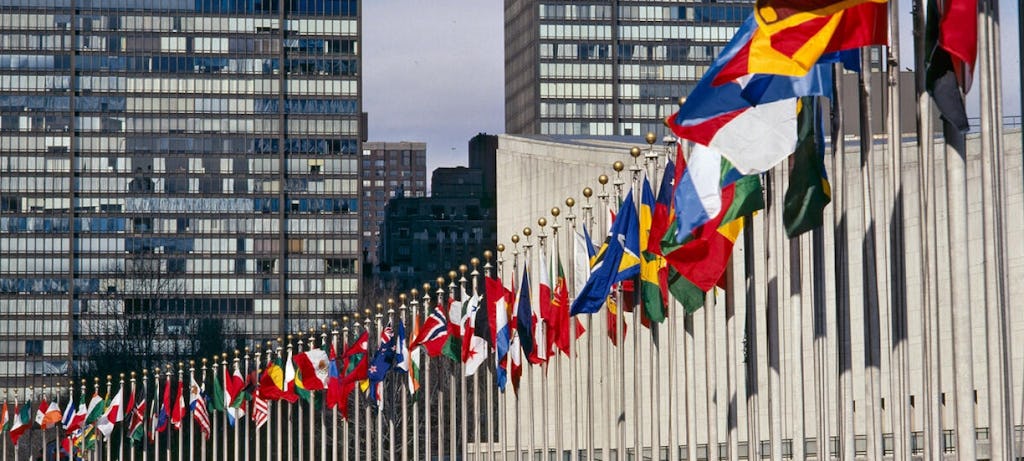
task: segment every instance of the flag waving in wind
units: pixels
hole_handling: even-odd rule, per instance
[[[613,284],[632,278],[639,274],[640,268],[639,233],[639,223],[632,190],[622,203],[610,230],[607,238],[595,257],[589,278],[578,296],[572,305],[571,314],[576,315],[582,313],[592,314],[598,312],[604,304]]]

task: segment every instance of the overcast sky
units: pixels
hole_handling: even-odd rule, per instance
[[[495,134],[504,132],[503,59],[503,2],[499,0],[363,0],[363,53],[364,109],[369,115],[369,136],[371,141],[424,141],[428,148],[428,173],[438,166],[466,165],[467,140],[481,132]],[[1016,0],[999,0],[1004,22],[1002,26],[1004,114],[1020,115],[1020,90]],[[909,0],[900,0],[902,68],[913,67]],[[970,93],[971,105],[976,107],[978,81]]]

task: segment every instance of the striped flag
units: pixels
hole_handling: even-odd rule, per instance
[[[421,345],[426,348],[428,356],[433,357],[439,356],[442,352],[444,346],[447,341],[449,334],[447,327],[448,320],[441,306],[437,305],[425,322],[419,334],[412,343],[410,347],[415,348]]]
[[[210,429],[211,425],[205,399],[203,395],[203,388],[197,383],[193,372],[190,377],[190,398],[189,407],[193,414],[193,418],[199,425],[204,435],[208,439],[210,436]]]
[[[257,431],[268,422],[270,409],[267,401],[256,395],[253,402],[253,411],[252,418],[255,423]]]
[[[146,410],[146,398],[140,398],[132,411],[132,417],[128,431],[130,439],[134,442],[141,442],[144,436],[144,421]]]

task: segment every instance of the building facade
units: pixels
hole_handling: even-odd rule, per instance
[[[368,142],[363,144],[360,176],[362,181],[361,210],[363,221],[362,239],[364,259],[368,271],[379,263],[378,248],[380,241],[380,227],[384,219],[386,204],[389,199],[397,197],[423,197],[427,195],[426,166],[426,144],[421,142]]]
[[[642,135],[650,130],[662,136],[664,129],[660,120],[676,111],[678,96],[688,94],[749,13],[752,2],[745,0],[694,3],[675,0],[641,0],[637,1],[597,0],[574,2],[543,0],[505,0],[505,130],[511,134],[579,135]]]
[[[178,344],[197,318],[220,318],[229,333],[263,339],[319,323],[328,315],[353,308],[359,289],[359,156],[361,139],[360,0],[280,0],[258,1],[198,0],[0,0],[0,254],[0,387],[37,385],[79,373],[112,319],[136,316],[166,318],[144,333]]]
[[[876,143],[865,167],[855,139],[848,139],[845,163],[830,154],[825,160],[833,192],[820,235],[786,239],[782,226],[782,206],[790,169],[785,162],[764,176],[763,186],[768,208],[754,215],[735,244],[724,290],[715,289],[704,308],[689,315],[674,301],[658,338],[638,321],[639,308],[625,315],[624,353],[610,343],[605,313],[578,316],[587,329],[574,364],[524,373],[518,394],[499,395],[502,427],[496,440],[470,447],[471,459],[487,459],[495,451],[529,457],[616,459],[625,450],[627,459],[841,459],[847,446],[855,459],[884,459],[872,454],[875,446],[885,459],[901,459],[897,421],[906,416],[907,459],[924,459],[929,404],[935,408],[942,452],[927,459],[958,459],[958,412],[972,412],[978,459],[992,459],[989,404],[998,388],[988,372],[997,361],[989,351],[996,327],[987,320],[985,263],[995,244],[983,237],[987,225],[980,138],[971,135],[966,146],[966,215],[956,216],[947,196],[946,154],[957,155],[936,141],[928,188],[920,181],[916,142],[903,142],[902,195],[891,189],[893,157],[884,142]],[[505,245],[504,285],[520,283],[523,267],[530,267],[533,284],[542,265],[537,218],[560,206],[563,236],[585,224],[597,245],[608,230],[608,205],[631,190],[629,148],[649,149],[642,138],[574,137],[500,135],[498,154],[498,241]],[[1021,181],[1007,181],[1005,197],[1006,300],[1024,297],[1024,249],[1022,242],[1023,215],[1013,212],[1024,205]],[[1018,411],[1024,401],[1024,347],[1011,339],[1024,333],[1024,319],[1014,315],[1009,325],[1012,392],[1005,407]],[[1007,130],[1002,141],[1006,179],[1021,177],[1021,132]],[[967,272],[973,302],[959,306],[950,297],[952,279]],[[576,241],[548,238],[548,253],[557,249],[564,261],[575,260]],[[957,400],[956,376],[969,377],[975,405],[965,408]],[[956,312],[969,311],[967,340],[955,346]],[[946,219],[967,222],[968,241],[951,241]],[[949,266],[950,248],[967,248],[970,270]],[[898,334],[893,305],[898,296],[905,296],[905,337]],[[903,229],[903,276],[894,270],[896,228]],[[866,204],[861,189],[867,171],[876,189],[872,204]],[[954,352],[967,343],[969,369],[957,368]],[[654,145],[660,171],[675,146]],[[923,192],[929,195],[930,218],[924,226],[918,200]],[[903,222],[892,220],[894,195],[903,196]],[[1014,420],[1018,454],[1024,442],[1024,428]],[[611,168],[616,160],[628,165],[620,175]],[[937,379],[930,403],[928,373]],[[580,287],[569,269],[570,294]],[[932,256],[930,268],[921,261],[924,250]],[[525,226],[533,227],[533,239],[522,237]],[[564,206],[567,196],[576,200],[571,211]],[[815,238],[820,238],[822,253],[813,251]],[[870,234],[878,240],[873,248],[866,243]],[[586,186],[594,191],[589,199],[581,193]],[[598,176],[609,175],[608,183],[601,186]],[[515,233],[521,237],[517,246],[509,240]],[[875,416],[883,425],[871,427]],[[539,415],[522,420],[515,415]]]

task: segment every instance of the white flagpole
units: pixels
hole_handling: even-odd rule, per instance
[[[444,389],[439,389],[437,407],[438,416],[437,433],[437,457],[439,460],[444,458],[443,454],[444,448],[444,420],[446,413],[444,407]],[[437,304],[443,311],[446,308],[444,294],[444,277],[438,277],[436,281],[437,291]],[[449,392],[453,386],[449,385]],[[450,323],[452,319],[448,319]],[[439,376],[438,381],[441,381]],[[448,414],[451,415],[450,411]]]
[[[383,461],[384,456],[383,443],[383,438],[384,434],[383,427],[383,408],[384,395],[380,395],[381,403],[376,410],[376,430],[377,452],[377,461]],[[382,327],[383,306],[378,303],[375,316],[377,329],[380,331]],[[387,315],[390,323],[393,318],[394,311],[392,307],[394,300],[389,297],[388,304]],[[382,380],[381,393],[384,394],[384,385]],[[389,461],[394,459],[393,453],[390,453]],[[393,430],[390,437],[393,441]]]
[[[873,169],[871,165],[873,154],[873,136],[870,98],[871,92],[870,75],[871,63],[868,48],[861,53],[861,70],[858,75],[860,118],[860,176],[862,200],[863,252],[863,311],[865,335],[865,354],[866,400],[865,407],[868,414],[867,425],[867,447],[868,456],[873,459],[882,459],[882,415],[879,407],[881,392],[881,367],[879,325],[879,286],[876,273],[884,266],[875,239],[874,200],[873,186],[874,180]]]
[[[431,434],[432,420],[430,396],[430,367],[431,357],[425,353],[422,357],[422,363],[423,377],[421,385],[424,413],[424,448],[423,452],[428,459],[432,453]],[[422,302],[424,315],[424,319],[431,315],[431,310],[430,306],[431,298],[431,291],[429,283],[424,283]],[[418,431],[413,439],[418,439]],[[415,459],[422,459],[417,454]],[[414,452],[418,446],[414,444]]]
[[[315,435],[316,404],[315,391],[310,391],[310,402],[308,402],[309,412],[307,418],[307,426],[308,430],[307,437],[308,454],[309,458],[315,457],[317,453],[315,446]],[[309,327],[309,335],[307,343],[307,350],[312,351],[315,347],[315,327]],[[321,435],[325,435],[325,431],[321,431]],[[319,459],[323,460],[324,456]]]
[[[555,399],[556,410],[555,429],[555,446],[558,459],[563,458],[565,451],[564,433],[557,428],[567,427],[574,428],[576,417],[574,401],[568,402],[567,409],[563,408],[561,395],[565,395],[563,387],[563,368],[562,361],[558,360],[555,364],[555,377],[554,388],[555,395],[560,397]],[[551,237],[551,255],[547,259],[552,262],[547,263],[552,275],[549,279],[552,290],[555,290],[559,282],[558,264],[561,252],[558,236],[559,225],[558,218],[560,211],[558,207],[553,207],[550,211],[552,218],[551,226],[552,230]],[[568,344],[572,343],[575,330],[572,326],[574,320],[569,316],[569,339]],[[553,350],[553,357],[549,357],[548,361],[558,359],[558,350]],[[553,332],[547,331],[545,336],[554,334],[556,338],[562,332],[558,331]],[[565,421],[564,416],[567,412],[571,417],[569,421]],[[568,365],[572,364],[570,351]],[[570,381],[570,387],[575,388],[574,383]],[[573,440],[575,440],[575,432],[573,432]]]
[[[130,385],[132,400],[137,397],[136,382],[136,374],[133,370],[130,374]],[[55,438],[56,450],[56,457],[57,461],[60,461],[60,455],[61,447],[59,435],[60,431],[59,429]],[[134,417],[134,408],[126,408],[125,416],[130,422],[125,426],[130,427]],[[135,461],[135,451],[129,441],[126,440],[125,443],[129,443],[128,448],[130,461]],[[123,433],[128,435],[125,439],[129,439],[131,435],[127,427],[125,427]],[[119,444],[121,448],[121,453],[118,459],[124,459],[123,452],[123,443]],[[69,392],[69,402],[72,401],[72,396]]]
[[[285,424],[289,419],[285,417],[282,407],[283,405],[282,400],[278,399],[275,403],[277,417],[275,421],[268,422],[268,424],[273,424],[275,428],[276,439],[275,450],[277,460],[283,460],[283,440],[282,431]],[[278,359],[283,359],[282,353],[282,349],[283,338],[278,337],[274,349],[275,355]],[[270,459],[270,443],[268,438],[268,459]],[[287,366],[282,360],[282,376],[284,371],[283,368]],[[287,387],[287,383],[282,380],[282,386]]]
[[[349,431],[350,425],[346,414],[342,414],[342,430],[341,457],[342,461],[349,461],[349,448],[350,444]],[[342,348],[346,350],[349,346],[349,318],[347,315],[342,317],[342,326],[341,330],[342,338]],[[343,404],[347,406],[347,402],[348,396],[345,396],[343,401],[338,404]],[[341,370],[342,378],[344,378],[344,374],[347,370]],[[334,418],[337,418],[337,413]]]
[[[222,434],[224,439],[221,444],[221,447],[223,459],[228,459],[229,448],[228,443],[228,438],[230,433],[227,415],[230,402],[225,401],[225,407],[222,413]],[[226,352],[221,354],[221,376],[222,386],[227,386],[228,362],[228,355]],[[217,389],[214,391],[223,393],[225,389]],[[236,457],[232,459],[238,459]]]
[[[249,417],[249,421],[252,421],[252,425],[255,426],[255,422],[253,418],[255,415],[255,400],[258,396],[258,388],[259,372],[262,355],[259,342],[255,342],[253,346],[254,365],[257,372],[257,390],[254,390],[253,402],[251,406],[249,406],[251,411]],[[258,460],[261,454],[260,428],[254,426],[253,433],[253,457]],[[246,451],[246,457],[248,457],[248,448]],[[269,352],[268,354],[268,363],[269,361]],[[247,444],[249,437],[247,435]],[[248,423],[247,425],[247,433],[248,431]],[[269,401],[268,403],[268,410],[269,408]],[[189,459],[194,459],[190,457]]]
[[[280,433],[283,429],[285,433],[285,443],[283,444],[286,449],[285,454],[285,458],[278,459],[286,459],[290,461],[293,459],[294,448],[293,429],[293,421],[294,409],[300,405],[296,400],[296,403],[285,406],[286,411],[286,415],[281,419],[279,427],[279,436],[278,452],[280,453],[282,445],[280,442]],[[284,359],[283,365],[286,369],[290,364],[285,362],[292,360],[294,348],[294,337],[291,333],[285,337],[286,341],[285,348],[287,355]],[[279,341],[278,349],[280,358],[281,345]],[[288,383],[284,381],[284,386],[287,387]]]
[[[400,453],[401,461],[408,461],[409,432],[408,421],[408,392],[400,391],[401,395],[401,418],[400,426],[401,442]],[[400,351],[403,357],[407,357],[410,353],[408,346],[411,342],[409,338],[409,334],[412,330],[407,313],[408,308],[407,301],[407,295],[402,292],[399,296],[399,312],[400,322],[404,325],[406,330],[405,349]],[[392,453],[392,461],[394,458],[394,446],[396,442],[394,436],[391,437]],[[413,372],[411,366],[406,371],[407,374]],[[404,384],[408,387],[408,377],[407,375]],[[413,294],[413,300],[415,303],[415,294]],[[411,359],[407,363],[411,363]],[[392,422],[392,429],[394,425]]]
[[[540,406],[541,448],[542,458],[548,456],[550,448],[548,437],[548,428],[547,412],[548,406],[546,389],[548,381],[549,362],[538,363],[538,369],[543,371],[538,376],[538,387],[531,387],[531,392],[535,390],[539,391],[540,397]],[[544,232],[544,228],[548,222],[543,217],[538,220],[539,230],[538,238],[537,267],[537,301],[536,308],[539,315],[540,297],[539,283],[541,271],[545,271],[547,282],[551,284],[549,257],[545,244],[547,236]],[[542,322],[538,322],[538,328],[543,334],[534,336],[534,353],[545,360],[550,360],[546,353],[547,346],[546,341],[546,329]],[[534,405],[531,401],[531,412]]]
[[[449,443],[448,453],[450,457],[455,457],[458,451],[457,432],[457,422],[456,418],[457,414],[456,390],[464,374],[461,370],[462,366],[456,366],[455,369],[460,371],[459,381],[457,381],[455,374],[450,374],[449,377],[448,395]],[[449,271],[449,275],[450,281],[448,287],[449,298],[454,298],[456,294],[456,281],[457,273],[454,271]],[[463,304],[461,309],[465,310],[465,304]],[[461,319],[456,320],[461,322]]]
[[[781,444],[782,436],[781,391],[780,380],[779,323],[779,274],[777,261],[781,256],[779,249],[776,219],[779,214],[776,207],[782,204],[777,200],[778,190],[776,170],[772,169],[764,175],[768,200],[763,222],[765,234],[766,246],[765,256],[762,261],[768,283],[764,284],[766,300],[766,345],[768,368],[768,400],[770,459],[780,461],[782,456]]]
[[[461,361],[459,381],[460,383],[460,395],[461,445],[460,455],[463,460],[468,458],[468,415],[467,404],[468,398],[466,372],[466,363]],[[459,281],[459,286],[461,294],[464,300],[468,298],[466,290],[466,280],[465,276],[467,269],[466,264],[461,264],[459,267],[460,276]],[[464,312],[469,309],[464,303],[463,308]],[[469,341],[471,338],[463,338],[463,341]],[[474,279],[473,283],[476,283]]]
[[[332,461],[338,461],[338,417],[337,406],[335,406],[330,413],[331,425],[332,423],[331,432],[330,447]],[[337,341],[339,333],[338,327],[339,323],[333,320],[330,335],[331,347],[335,352],[335,358],[331,359],[335,367],[338,367],[336,362],[338,346]],[[327,413],[325,408],[324,413],[326,418]],[[322,459],[326,461],[326,455]]]
[[[327,440],[326,413],[324,406],[322,405],[319,407],[320,411],[320,435],[319,439],[320,443],[319,459],[323,461],[327,461],[327,448],[326,444]],[[310,450],[312,455],[314,440],[313,422],[317,408],[315,396],[310,406]],[[321,349],[327,349],[327,325],[322,323],[321,328],[321,342],[320,340]],[[320,391],[326,395],[326,388]],[[323,397],[326,401],[326,396]]]
[[[625,371],[626,367],[625,340],[625,325],[624,300],[621,283],[616,289],[616,333],[618,389],[619,399],[619,412],[617,416],[619,433],[618,460],[623,461],[628,460],[627,453],[627,405]],[[615,191],[615,206],[623,200],[623,188],[624,182],[621,178],[621,172],[624,168],[624,164],[619,160],[612,165],[615,172],[615,177],[613,184]],[[634,325],[634,335],[638,334],[635,330],[636,325]]]
[[[7,448],[6,450],[7,444],[5,440],[0,442],[0,450],[2,450],[2,457],[3,461],[7,461]],[[7,389],[4,389],[4,397],[3,402],[6,403],[7,401]],[[10,417],[10,415],[5,414],[4,416]],[[73,381],[71,386],[73,389]]]
[[[143,421],[143,438],[141,446],[142,457],[142,461],[147,461],[148,457],[148,447],[150,432],[149,426],[153,409],[153,405],[147,405]],[[148,390],[148,370],[144,368],[142,371],[142,378],[144,399],[149,399]],[[156,374],[154,374],[154,386],[156,387]],[[152,402],[157,402],[157,400],[153,398]],[[73,453],[73,448],[70,449]]]
[[[894,193],[894,200],[891,221],[891,266],[892,273],[890,280],[894,282],[891,295],[890,336],[890,389],[893,425],[893,446],[894,460],[909,460],[911,429],[910,424],[908,354],[906,265],[905,257],[906,251],[904,228],[903,153],[901,143],[903,128],[900,120],[901,108],[900,97],[901,93],[899,55],[899,2],[890,2],[889,7],[889,18],[890,38],[887,50],[888,103],[887,110],[889,154],[892,158],[890,176],[891,187]]]
[[[203,357],[201,368],[201,378],[200,382],[201,390],[205,390],[207,387],[206,383],[207,367],[207,359]],[[200,438],[200,461],[206,461],[207,457],[206,448],[206,436]],[[210,417],[211,412],[207,409],[207,418],[210,418],[211,426],[215,418]],[[212,436],[215,434],[211,429],[210,435]],[[201,392],[200,398],[205,399]]]
[[[481,440],[481,432],[480,425],[485,416],[480,407],[479,384],[479,378],[478,374],[480,370],[478,367],[478,373],[474,373],[472,379],[472,397],[473,423],[474,435],[473,439],[475,446],[474,451],[478,457],[483,450],[484,445]],[[472,291],[474,296],[480,296],[479,283],[479,272],[478,270],[479,260],[476,256],[471,259],[472,270],[470,274]],[[482,299],[483,313],[486,316],[488,308],[486,299]],[[468,447],[468,441],[464,433],[463,445]],[[468,424],[468,419],[464,418],[463,422],[464,426]],[[466,414],[465,409],[466,405],[464,403],[463,408],[464,417]],[[469,459],[466,454],[464,459]],[[490,450],[488,449],[488,455],[490,455]],[[475,315],[480,315],[479,311]],[[473,320],[475,323],[475,316]]]
[[[239,452],[240,448],[239,439],[239,426],[244,423],[244,416],[241,418],[237,418],[233,430],[233,459],[239,459]],[[233,369],[239,369],[240,364],[239,355],[239,351],[235,349],[232,363]],[[226,406],[230,408],[232,402],[226,402]]]
[[[938,309],[935,302],[937,298],[933,292],[936,269],[931,262],[935,255],[937,227],[932,224],[934,212],[931,204],[936,201],[932,176],[934,172],[934,141],[931,113],[931,101],[925,90],[925,55],[930,51],[925,49],[925,9],[922,0],[913,0],[913,18],[914,34],[916,113],[917,137],[917,167],[919,217],[918,223],[920,247],[919,262],[922,272],[920,296],[922,309],[921,322],[923,349],[923,434],[924,442],[923,453],[925,459],[935,459],[942,453],[941,440],[941,406],[938,402],[938,397],[941,392],[940,379],[937,363],[939,350],[938,331]]]
[[[364,437],[365,461],[372,461],[373,448],[371,430],[372,432],[371,419],[372,417],[371,406],[368,402],[364,412]],[[369,335],[369,344],[379,348],[380,329],[378,325],[374,335]],[[364,328],[368,331],[370,331],[372,312],[368,307],[364,312]],[[376,337],[377,343],[373,342]],[[377,323],[379,326],[379,319]]]
[[[362,459],[362,451],[360,432],[361,415],[360,394],[360,384],[356,383],[353,393],[353,404],[354,408],[352,429],[353,431],[351,444],[354,447],[352,460],[359,461]],[[370,361],[370,348],[372,344],[372,338],[369,337],[369,331],[364,322],[363,327],[367,334],[367,356],[366,360]],[[358,329],[360,325],[360,317],[361,315],[359,311],[353,313],[354,326],[354,330]],[[354,332],[353,333],[358,339],[359,335]],[[363,439],[362,444],[366,444]]]
[[[526,401],[528,408],[530,421],[529,430],[529,449],[530,457],[536,456],[536,449],[537,451],[535,424],[536,418],[534,400],[535,396],[534,381],[534,369],[530,365],[529,358],[524,355],[523,362],[525,379],[526,383],[525,389],[529,391],[531,398]],[[532,270],[532,260],[530,255],[530,251],[533,245],[530,240],[533,231],[528,227],[523,229],[523,234],[525,241],[523,244],[523,262],[525,270],[536,274],[538,273]],[[531,295],[540,291],[532,287],[530,289]],[[530,299],[531,309],[535,303]],[[532,286],[534,280],[529,280]],[[522,429],[517,423],[517,429]],[[538,347],[534,342],[533,347]]]
[[[643,449],[643,440],[642,433],[644,419],[642,402],[644,402],[642,377],[640,372],[641,354],[640,334],[641,330],[641,307],[638,302],[641,287],[637,284],[634,288],[634,293],[632,305],[632,322],[634,326],[634,333],[632,337],[633,361],[633,385],[635,394],[633,399],[633,448],[635,458],[641,458]],[[630,154],[634,162],[630,165],[631,190],[638,210],[641,202],[640,183],[640,176],[641,168],[638,162],[642,150],[635,146],[630,149]],[[653,324],[651,328],[656,328]]]
[[[579,351],[576,342],[576,317],[569,315],[568,319],[569,325],[568,357],[567,361],[569,370],[571,387],[571,398],[572,418],[571,422],[572,434],[571,442],[572,458],[579,458],[579,454],[584,444],[580,437],[580,421],[579,388],[577,366],[579,362],[578,357]],[[575,255],[576,217],[572,211],[576,203],[574,198],[568,197],[565,201],[567,212],[565,219],[569,226],[569,233],[566,239],[566,246],[568,250],[568,261],[573,269],[566,271],[566,288],[569,294],[569,305],[564,308],[570,309],[571,304],[575,299]],[[558,209],[553,207],[553,213]]]
[[[510,342],[509,352],[506,357],[509,384],[513,386],[515,405],[513,429],[515,453],[514,459],[519,461],[522,457],[522,442],[520,420],[521,407],[518,392],[512,384],[513,380],[511,361],[513,344]],[[519,273],[519,253],[518,244],[520,239],[517,234],[513,234],[511,241],[513,244],[513,265],[512,284],[515,285],[515,280]],[[517,330],[515,324],[510,324],[510,338],[517,336]],[[517,300],[523,287],[520,287],[517,293]],[[528,453],[529,458],[533,456],[532,451]]]
[[[733,260],[726,266],[725,320],[726,388],[727,409],[726,414],[726,436],[727,458],[730,461],[738,461],[738,419],[737,412],[738,398],[736,376],[737,371],[736,362],[737,353],[735,348],[736,328],[735,310],[736,288]],[[670,460],[672,451],[670,449]]]
[[[825,277],[820,274],[827,274],[824,252],[824,230],[820,227],[812,231],[812,272],[813,296],[812,309],[813,339],[814,349],[813,353],[815,397],[817,414],[817,426],[816,435],[817,445],[816,456],[820,459],[830,459],[829,450],[830,433],[829,429],[830,419],[829,403],[832,399],[828,391],[828,370],[826,366],[828,347]],[[837,209],[833,202],[833,213]]]
[[[483,386],[486,394],[486,409],[484,413],[486,416],[486,427],[487,431],[485,435],[487,442],[487,459],[493,461],[496,443],[496,431],[494,425],[498,423],[498,415],[495,414],[494,397],[497,387],[493,387],[489,384],[490,380],[485,377]],[[484,255],[485,261],[484,266],[484,276],[490,279],[492,266],[491,261],[493,254],[490,250],[485,250]],[[496,343],[492,349],[494,353],[493,357],[496,367],[498,363]],[[491,335],[496,335],[497,331],[491,331]],[[500,273],[497,280],[501,281]],[[492,369],[491,373],[495,373]]]
[[[251,415],[248,411],[236,422],[236,432],[238,425],[245,423],[243,434],[243,461],[249,461],[250,435],[250,427]],[[244,353],[242,365],[242,370],[243,380],[247,380],[250,366],[250,351],[248,345],[244,349]],[[247,403],[243,402],[241,405],[243,410],[251,410],[251,408]]]
[[[508,402],[507,394],[497,395],[497,387],[495,382],[494,393],[488,395],[493,395],[497,398],[498,412],[498,423],[500,426],[500,437],[501,443],[496,445],[501,449],[501,459],[505,461],[511,461],[508,456],[509,450],[508,421]],[[497,264],[496,271],[498,280],[505,286],[504,259],[503,254],[505,250],[504,244],[498,243],[496,247],[497,252],[497,256],[496,260]],[[495,354],[495,367],[499,366],[497,354]],[[506,373],[506,390],[508,385],[509,376]],[[495,369],[495,376],[498,374]]]
[[[194,445],[194,433],[195,427],[193,423],[194,419],[191,417],[190,412],[187,408],[188,402],[186,402],[186,410],[182,417],[187,420],[189,432],[188,451],[188,460],[195,460]],[[189,374],[190,378],[194,377],[195,367],[195,360],[189,360]],[[182,450],[179,444],[179,460],[181,457]],[[191,381],[188,385],[191,386]],[[191,391],[188,395],[191,396]]]
[[[849,270],[848,231],[849,225],[846,206],[847,202],[845,137],[842,110],[842,87],[841,83],[842,69],[840,64],[835,64],[833,68],[832,129],[832,139],[835,180],[838,184],[834,209],[835,240],[834,244],[835,254],[837,321],[837,347],[839,367],[839,398],[840,434],[840,460],[853,460],[855,455],[851,330],[849,287]]]
[[[990,199],[992,204],[983,205],[985,252],[985,294],[987,343],[988,410],[991,444],[992,459],[1016,459],[1013,407],[1013,384],[1009,336],[1010,315],[1007,300],[1006,235],[1004,224],[1006,196],[1002,119],[1001,62],[1000,44],[999,1],[979,0],[979,82],[981,113],[981,143],[983,204]]]
[[[586,396],[594,396],[594,379],[595,357],[593,340],[596,334],[593,323],[593,315],[586,315],[587,330],[591,334],[587,334],[586,369]],[[588,398],[586,408],[587,434],[585,439],[587,450],[587,460],[595,460],[595,444],[596,418],[592,398]],[[585,198],[582,207],[582,219],[585,227],[588,223],[593,231],[594,226],[593,207],[591,200],[594,191],[589,187],[585,187],[581,192]],[[604,438],[606,448],[610,446],[610,435]],[[587,245],[592,245],[588,240]],[[606,424],[606,428],[610,425]]]
[[[758,333],[757,306],[756,308],[757,296],[754,229],[752,215],[744,217],[745,223],[743,235],[744,241],[745,301],[745,322],[744,333],[746,348],[745,384],[747,431],[747,459],[761,459],[759,421],[760,417],[759,394]],[[689,421],[687,421],[687,430],[689,430]],[[684,350],[684,356],[689,351]],[[686,397],[687,403],[690,397]],[[688,445],[690,440],[688,435]]]
[[[160,386],[161,368],[158,366],[154,368],[154,385],[155,389],[154,406],[154,411],[159,416],[159,406],[161,405],[160,394],[161,389]],[[153,437],[153,444],[154,448],[153,453],[154,460],[159,461],[161,457],[160,446],[160,434],[157,430],[157,426],[154,426],[151,433]]]
[[[793,459],[805,459],[805,445],[803,441],[806,439],[805,410],[805,399],[803,347],[804,318],[803,299],[802,259],[803,255],[801,242],[802,236],[789,239],[789,260],[790,272],[789,277],[790,315],[792,350],[794,358],[793,383],[792,396],[793,400],[792,419],[793,423],[792,444]]]

